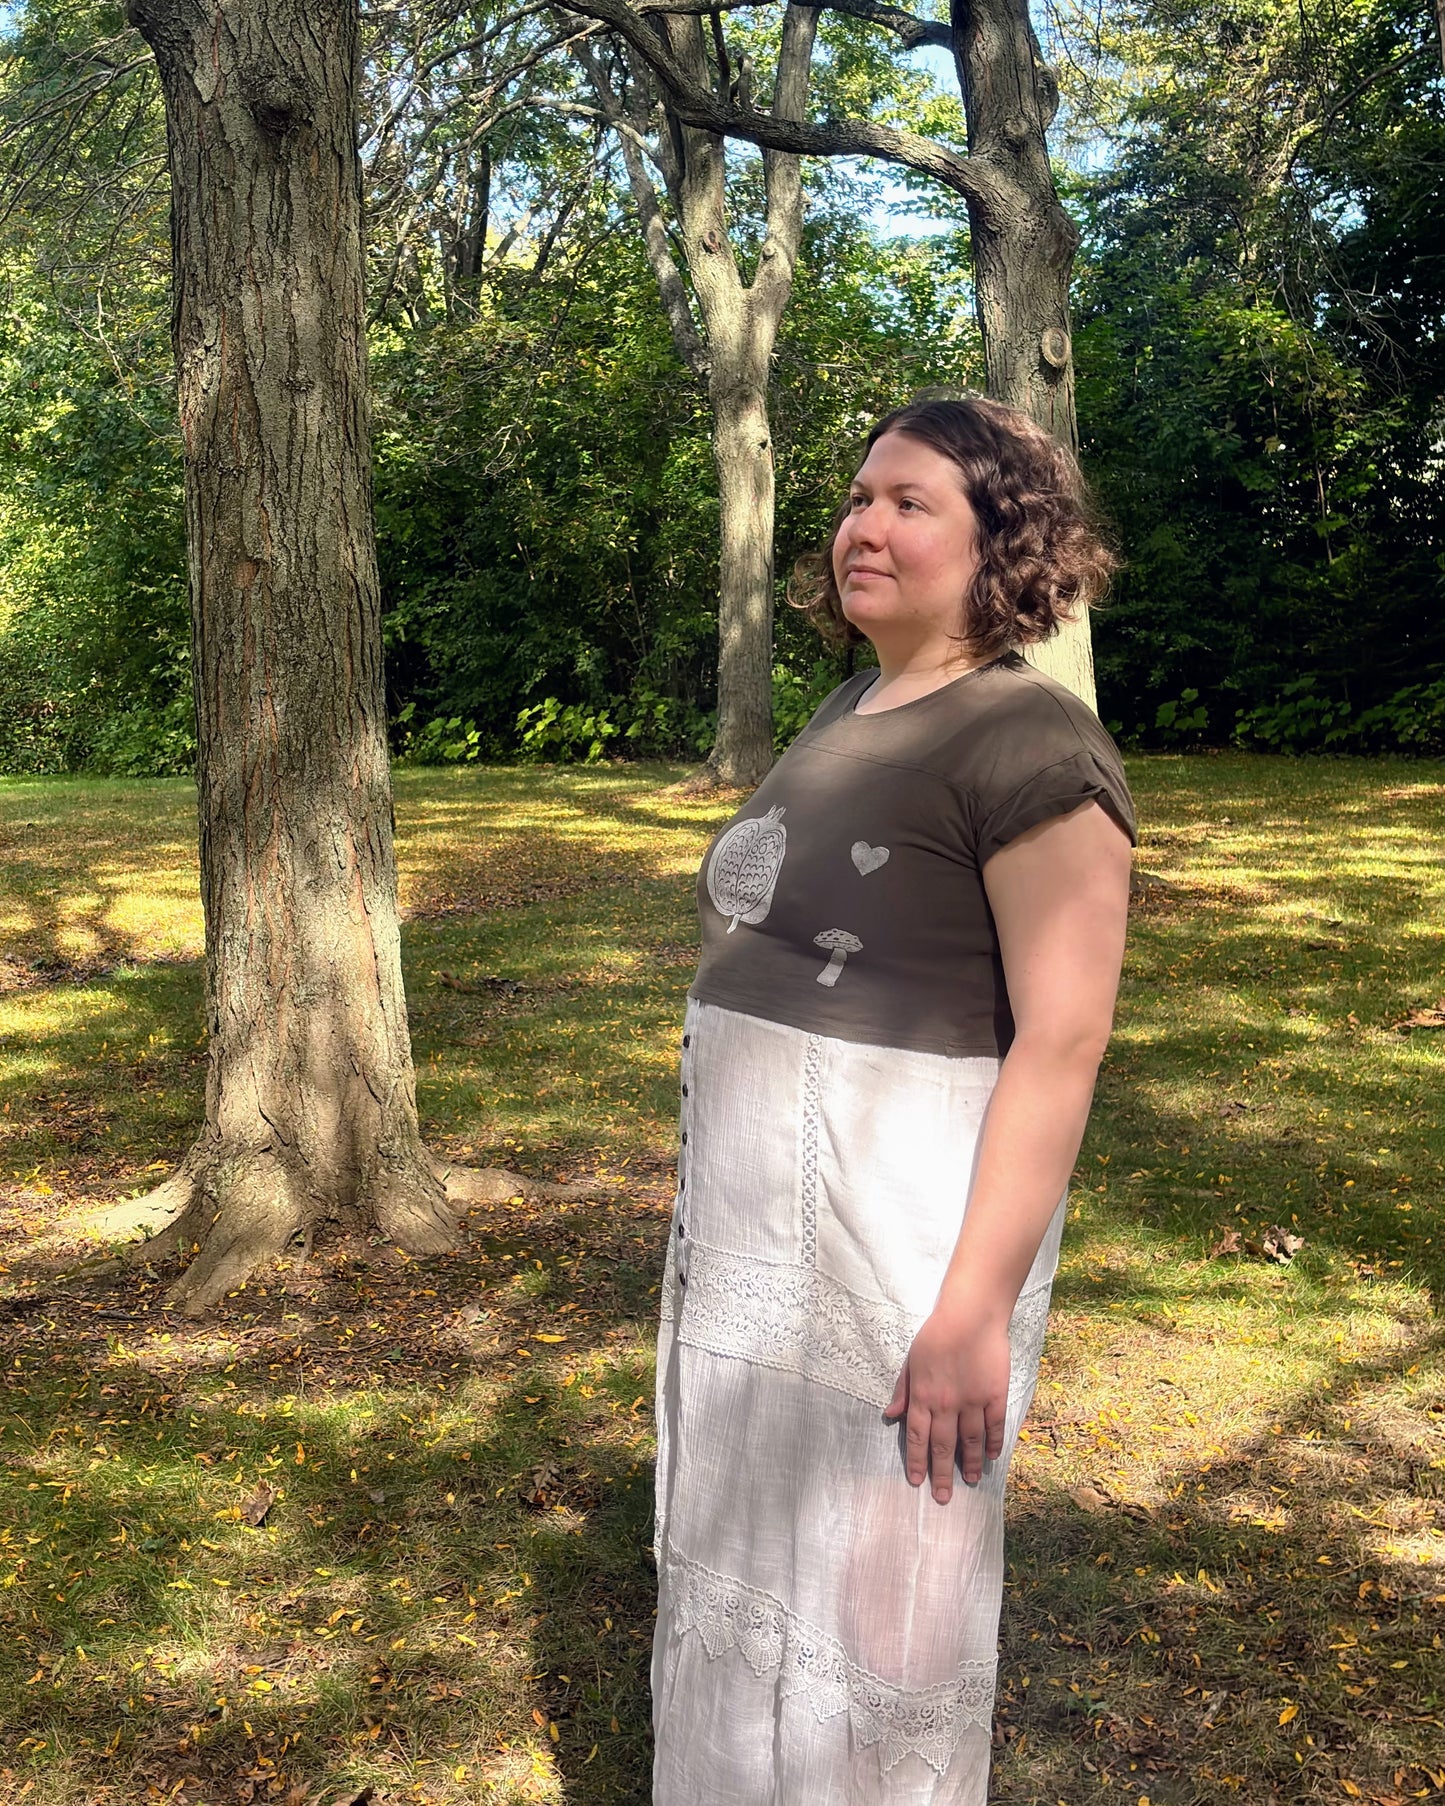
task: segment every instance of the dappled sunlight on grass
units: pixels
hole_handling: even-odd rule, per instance
[[[199,949],[189,786],[0,783],[0,912],[31,922],[0,968],[0,1352],[8,1412],[0,1438],[0,1721],[19,1729],[0,1759],[0,1787],[39,1806],[127,1806],[159,1795],[189,1806],[376,1790],[378,1802],[633,1804],[646,1797],[652,1326],[670,1196],[678,1030],[697,945],[692,881],[701,848],[737,799],[688,793],[669,769],[400,771],[396,777],[405,959],[424,1131],[449,1156],[602,1183],[594,1205],[478,1210],[465,1250],[420,1263],[368,1242],[281,1264],[196,1326],[160,1311],[158,1275],[113,1289],[72,1269],[99,1207],[164,1175],[199,1121],[204,1070]],[[1384,1806],[1445,1791],[1445,1371],[1442,1366],[1443,1035],[1411,1021],[1445,996],[1445,873],[1438,859],[1439,765],[1221,757],[1132,759],[1143,877],[1112,1045],[1077,1178],[1038,1399],[1016,1465],[995,1796],[1001,1802],[1205,1806],[1361,1798]],[[1303,1240],[1283,1261],[1265,1252],[1271,1227]]]

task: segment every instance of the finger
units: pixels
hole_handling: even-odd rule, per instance
[[[922,1485],[927,1478],[931,1413],[927,1410],[910,1403],[907,1414],[905,1440],[905,1461],[907,1477],[914,1486]]]
[[[962,1452],[961,1465],[965,1484],[976,1484],[982,1477],[985,1441],[984,1415],[981,1406],[968,1406],[959,1415],[959,1436]]]
[[[985,1411],[986,1432],[985,1460],[996,1461],[1002,1456],[1005,1440],[1006,1416],[1006,1402],[994,1401]]]
[[[891,1398],[883,1413],[885,1421],[892,1421],[903,1415],[908,1406],[909,1388],[908,1382],[909,1372],[906,1360],[899,1375]]]
[[[956,1416],[939,1413],[933,1416],[930,1438],[930,1447],[933,1497],[941,1504],[947,1503],[952,1496],[954,1467],[959,1435],[959,1420]]]

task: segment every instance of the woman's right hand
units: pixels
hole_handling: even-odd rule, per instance
[[[888,1422],[906,1416],[905,1462],[908,1481],[918,1486],[931,1477],[933,1497],[942,1505],[952,1497],[956,1461],[967,1485],[981,1480],[985,1462],[997,1459],[1003,1452],[1010,1371],[1009,1314],[970,1300],[945,1296],[917,1333],[884,1415]]]

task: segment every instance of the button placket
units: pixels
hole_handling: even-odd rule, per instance
[[[684,1211],[687,1180],[689,1129],[692,1089],[691,1032],[682,1035],[681,1075],[680,1138],[677,1195],[675,1203],[676,1273],[679,1288],[686,1289],[687,1275],[684,1259],[685,1225]]]

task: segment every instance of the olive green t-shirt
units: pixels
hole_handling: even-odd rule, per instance
[[[1138,842],[1133,805],[1117,748],[1087,704],[1010,652],[911,702],[871,715],[854,709],[878,673],[865,669],[835,690],[706,854],[698,884],[703,956],[690,995],[698,1000],[844,1040],[954,1055],[1002,1056],[1014,1033],[997,934],[981,876],[988,858],[1026,829],[1093,798]]]

